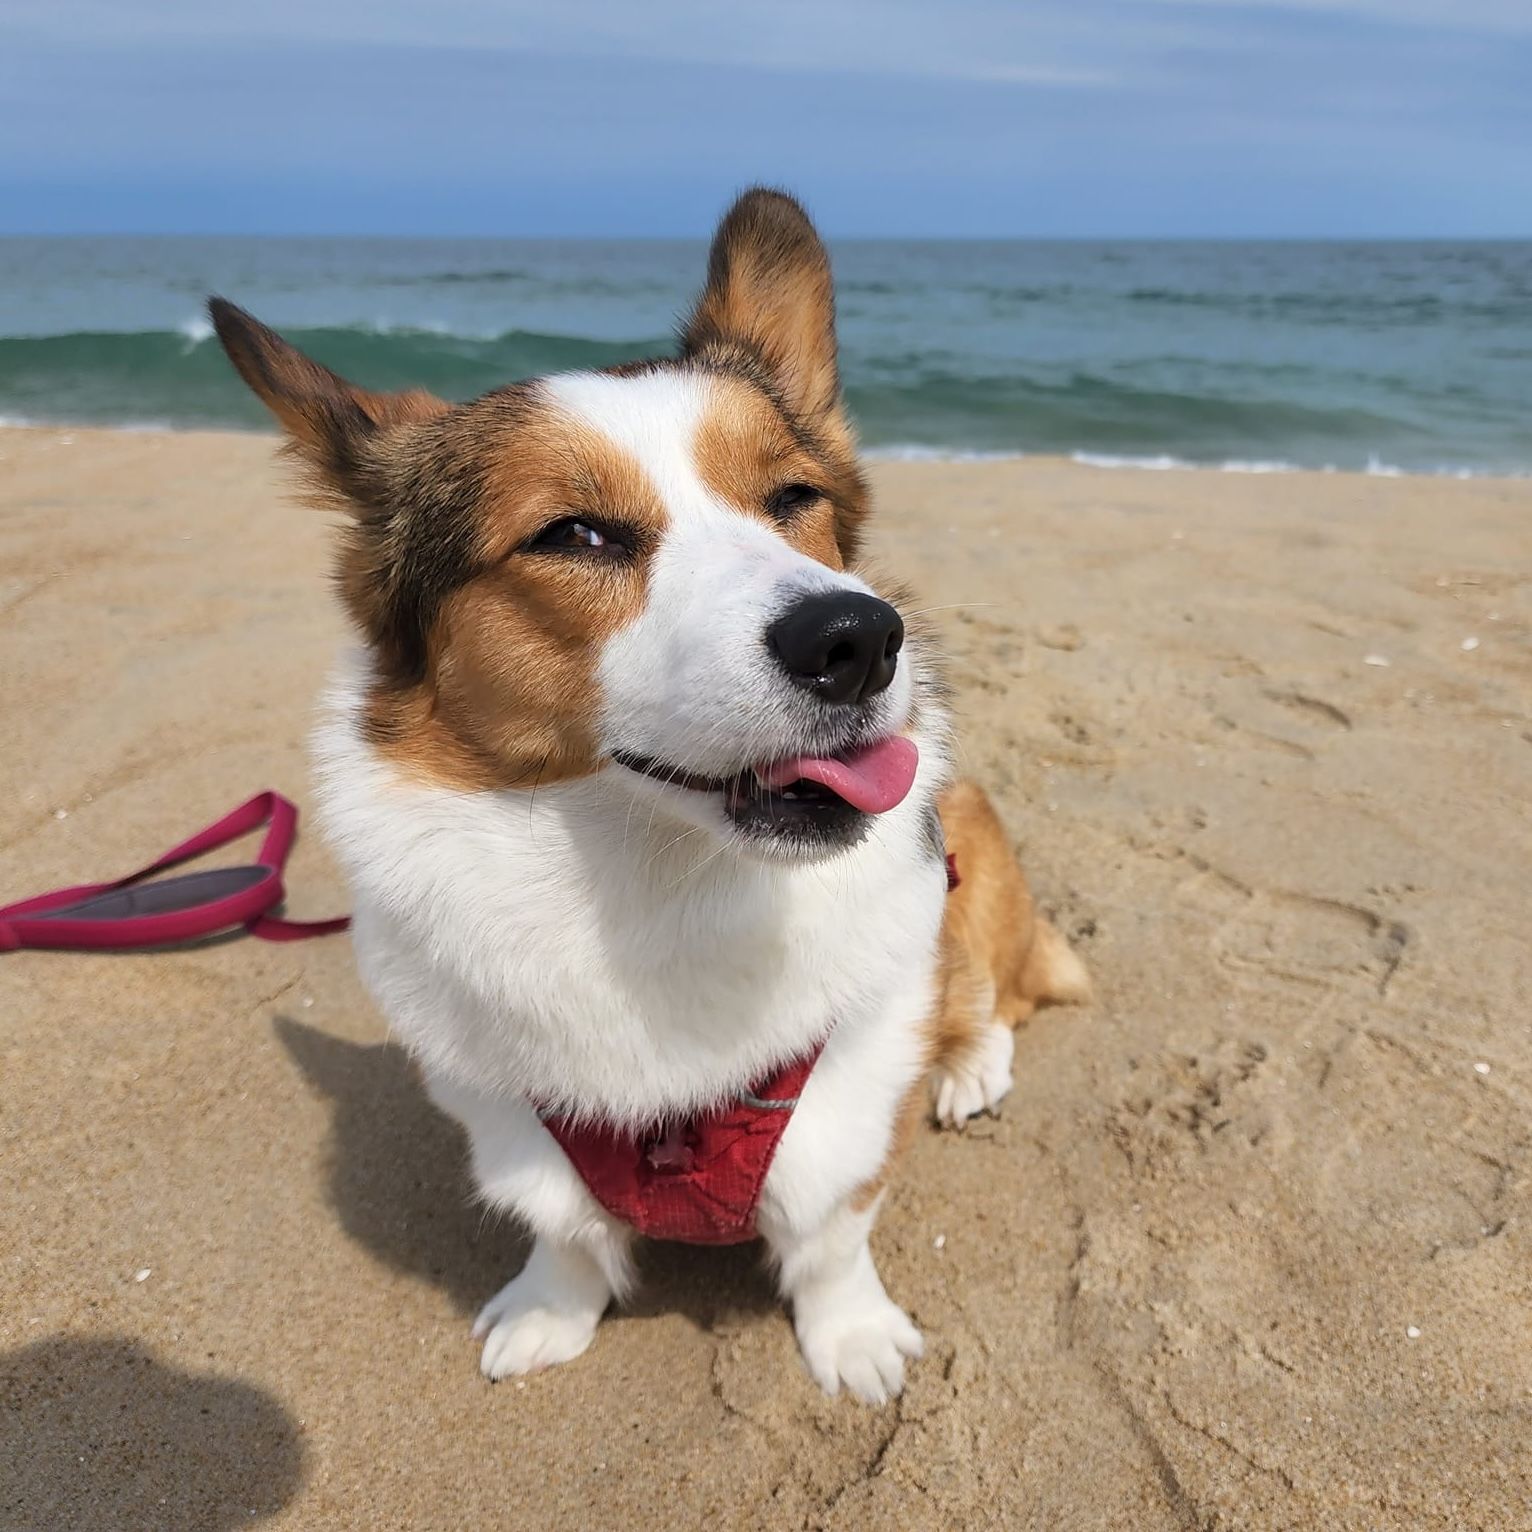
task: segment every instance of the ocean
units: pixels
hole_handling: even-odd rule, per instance
[[[1072,454],[1089,461],[1456,473],[1532,473],[1532,243],[850,242],[834,245],[846,391],[865,446],[882,455]],[[547,370],[601,366],[672,349],[673,325],[696,291],[706,251],[700,242],[155,238],[0,238],[0,421],[171,428],[267,428],[267,419],[224,362],[201,310],[206,293],[221,292],[275,326],[320,361],[370,387],[419,385],[456,399]]]

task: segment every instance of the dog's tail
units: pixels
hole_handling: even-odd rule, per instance
[[[1021,985],[1024,996],[1037,1003],[1085,1004],[1092,998],[1092,984],[1086,967],[1061,933],[1051,923],[1039,916],[1035,923],[1033,941],[1022,975]]]

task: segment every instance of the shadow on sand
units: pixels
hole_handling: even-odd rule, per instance
[[[467,1145],[461,1130],[432,1105],[407,1054],[393,1043],[355,1045],[284,1016],[274,1022],[278,1037],[307,1080],[332,1102],[333,1117],[328,1156],[329,1197],[346,1232],[375,1256],[395,1268],[428,1279],[442,1288],[461,1311],[470,1315],[521,1268],[531,1244],[509,1218],[486,1210],[475,1201],[467,1169]],[[678,1311],[706,1331],[733,1314],[774,1309],[778,1303],[756,1245],[718,1249],[647,1243],[640,1251],[641,1284],[625,1311],[634,1316]]]
[[[173,1528],[188,1532],[218,1532],[274,1515],[290,1502],[302,1482],[304,1454],[297,1422],[273,1396],[236,1378],[189,1373],[165,1364],[128,1337],[55,1336],[0,1356],[0,1525],[36,1532],[141,1532],[148,1528]]]

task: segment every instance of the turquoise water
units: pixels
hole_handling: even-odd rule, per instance
[[[835,246],[846,390],[866,445],[889,453],[1041,453],[1220,463],[1516,473],[1532,472],[1532,244],[850,242]],[[421,385],[456,399],[544,370],[604,365],[665,350],[702,272],[704,247],[690,242],[104,239],[0,239],[0,420],[176,427],[264,427],[263,413],[230,373],[201,314],[202,297],[215,290],[243,304],[334,369],[373,387]]]

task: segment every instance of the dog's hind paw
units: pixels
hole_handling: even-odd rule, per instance
[[[961,1129],[969,1119],[987,1110],[994,1110],[1013,1087],[1012,1066],[1014,1051],[1014,1035],[1009,1027],[991,1021],[969,1049],[958,1057],[940,1060],[934,1072],[935,1115],[939,1126]]]

